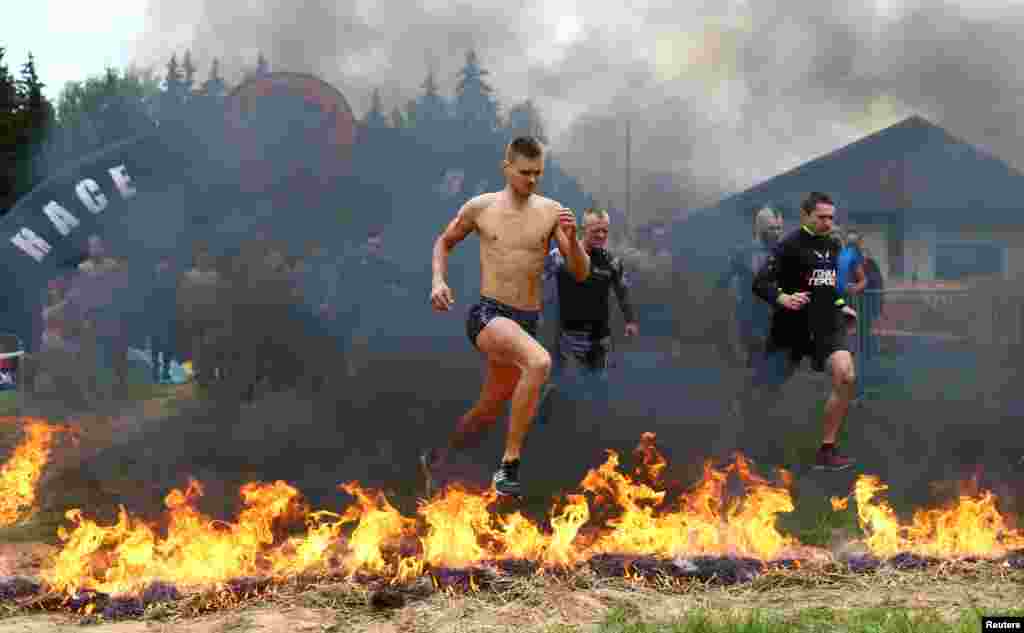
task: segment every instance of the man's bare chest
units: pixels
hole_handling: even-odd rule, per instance
[[[496,209],[483,213],[478,219],[478,233],[482,244],[499,249],[540,249],[545,253],[554,225],[554,221],[545,210],[530,210],[523,212],[518,212]]]

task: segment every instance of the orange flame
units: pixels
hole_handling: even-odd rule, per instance
[[[383,573],[388,567],[382,548],[398,540],[404,535],[415,533],[415,521],[404,517],[388,502],[382,493],[373,494],[365,490],[355,483],[348,483],[340,487],[357,499],[357,504],[349,508],[339,521],[338,526],[352,522],[358,523],[347,542],[350,555],[346,565],[352,575],[361,570],[378,573]],[[412,568],[402,568],[404,574],[410,574],[420,569],[414,564]]]
[[[735,554],[771,559],[797,545],[774,528],[777,514],[793,510],[789,491],[754,474],[740,454],[730,466],[718,470],[706,463],[701,481],[689,492],[670,504],[660,479],[668,464],[654,445],[655,435],[645,434],[637,451],[638,465],[634,477],[620,471],[618,455],[610,450],[604,464],[588,472],[581,485],[584,494],[568,494],[551,509],[547,526],[538,525],[519,512],[503,515],[495,511],[497,496],[493,489],[477,493],[455,483],[419,504],[416,517],[405,517],[380,493],[350,482],[340,487],[356,499],[344,512],[308,511],[296,490],[284,482],[247,484],[241,491],[245,507],[234,522],[213,521],[196,508],[203,487],[194,480],[183,490],[172,490],[166,497],[166,531],[131,517],[123,507],[114,526],[102,526],[73,509],[66,514],[73,528],[58,531],[65,544],[43,577],[56,590],[72,593],[88,588],[110,594],[134,592],[154,580],[170,581],[185,589],[219,584],[239,576],[287,577],[327,567],[338,559],[344,574],[371,573],[398,582],[420,577],[428,567],[466,568],[501,559],[529,560],[547,568],[573,566],[596,554],[613,553],[668,557],[705,554]],[[280,528],[302,517],[306,532],[286,538]],[[607,512],[610,519],[582,530],[589,522],[597,523]]]
[[[201,483],[192,480],[186,490],[173,490],[165,497],[170,519],[165,538],[160,538],[155,527],[130,517],[122,506],[116,525],[105,527],[83,517],[80,509],[69,510],[65,516],[77,525],[70,532],[61,526],[57,534],[64,543],[51,568],[43,575],[46,582],[56,589],[72,593],[86,588],[116,595],[135,591],[154,580],[170,581],[183,588],[220,583],[236,577],[273,572],[272,568],[261,554],[274,542],[273,523],[295,509],[298,491],[281,481],[271,484],[248,483],[240,490],[246,507],[236,523],[223,523],[206,518],[193,505],[203,493]]]
[[[702,554],[726,554],[773,558],[796,542],[778,532],[774,525],[777,514],[794,510],[788,489],[774,486],[751,471],[742,455],[735,455],[735,461],[723,470],[714,469],[709,461],[705,464],[703,477],[691,494],[683,496],[676,511],[661,510],[666,494],[642,483],[637,483],[618,471],[618,455],[611,450],[604,465],[589,472],[583,483],[583,488],[595,494],[608,493],[622,512],[619,517],[608,521],[611,531],[601,536],[592,549],[597,552],[671,557]],[[727,502],[726,486],[731,475],[738,477],[746,492],[743,498]],[[659,455],[657,459],[645,460],[650,474],[657,478],[666,463]],[[653,449],[652,445],[646,447],[644,454],[650,456]]]
[[[67,430],[67,427],[50,425],[43,420],[35,418],[25,418],[25,440],[15,448],[11,456],[0,468],[0,527],[10,526],[31,518],[38,510],[35,504],[38,484],[44,468],[49,461],[54,437],[57,432]],[[18,418],[2,418],[4,422],[18,421]]]
[[[1024,546],[1024,534],[1009,527],[1007,519],[997,509],[997,497],[989,490],[980,490],[974,494],[962,493],[949,507],[916,511],[910,524],[901,524],[894,510],[883,500],[874,498],[889,487],[874,476],[861,475],[855,483],[854,494],[857,502],[860,525],[867,535],[865,542],[874,555],[884,557],[906,552],[925,556],[949,558],[968,557],[994,558]]]

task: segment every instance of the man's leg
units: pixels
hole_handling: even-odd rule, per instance
[[[505,403],[510,399],[519,382],[521,371],[517,366],[488,361],[486,366],[484,383],[477,401],[458,421],[445,447],[431,449],[421,456],[421,465],[426,481],[427,496],[432,495],[441,486],[444,470],[452,453],[475,447],[486,433],[495,423],[503,412]]]
[[[843,470],[853,465],[854,460],[840,455],[836,447],[836,442],[839,430],[848,412],[850,403],[854,395],[856,378],[852,355],[846,349],[831,353],[826,365],[832,379],[832,390],[825,407],[823,422],[823,441],[817,457],[816,467],[827,470]]]
[[[495,475],[495,486],[499,493],[515,495],[519,494],[518,468],[522,448],[536,411],[542,386],[549,377],[551,364],[550,354],[514,320],[496,316],[483,330],[477,338],[477,345],[488,357],[491,362],[514,365],[521,373],[511,398],[510,418],[506,444],[501,467]]]
[[[475,447],[487,431],[495,424],[502,413],[506,402],[511,398],[520,380],[521,370],[517,367],[488,360],[486,373],[480,396],[472,408],[461,417],[449,441],[449,448],[456,451]]]
[[[603,340],[594,342],[586,355],[585,361],[581,366],[581,372],[584,382],[586,399],[601,406],[608,402],[608,367],[610,348],[610,339]]]

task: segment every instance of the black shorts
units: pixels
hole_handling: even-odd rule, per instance
[[[567,361],[572,360],[588,371],[598,371],[608,368],[608,359],[611,348],[611,338],[610,334],[603,336],[599,332],[596,338],[591,332],[564,330],[559,334],[558,345],[558,354],[560,362],[564,365]]]
[[[477,338],[490,321],[497,317],[504,317],[512,320],[518,324],[531,336],[536,339],[541,314],[540,310],[523,310],[511,307],[492,299],[485,297],[481,297],[480,301],[471,307],[468,313],[466,325],[466,333],[473,346],[477,346]]]
[[[829,358],[837,351],[849,351],[848,338],[844,331],[837,330],[822,336],[780,340],[772,335],[768,338],[762,358],[755,368],[755,382],[759,384],[778,385],[786,381],[794,372],[804,357],[809,357],[812,369],[817,372],[824,372]]]

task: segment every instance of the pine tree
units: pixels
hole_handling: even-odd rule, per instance
[[[265,76],[269,74],[269,64],[261,50],[258,55],[256,71],[255,73],[257,77],[261,77]]]
[[[378,88],[373,91],[371,108],[365,117],[363,123],[366,128],[373,129],[378,129],[387,127],[387,120],[382,110],[382,102]]]
[[[416,100],[415,109],[417,123],[424,124],[435,123],[449,119],[447,102],[438,92],[434,71],[430,70],[422,86],[424,93]]]
[[[406,124],[404,116],[402,112],[397,105],[393,107],[390,116],[390,122],[392,127],[398,129],[406,127]]]
[[[518,104],[509,110],[508,130],[511,136],[518,136],[527,135],[536,137],[544,143],[548,142],[544,124],[539,110],[531,100],[527,98],[525,102]]]
[[[192,94],[194,87],[194,78],[196,69],[192,62],[191,57],[190,50],[187,49],[184,56],[182,66],[182,74],[183,80],[182,84],[183,88],[183,92],[186,97]]]
[[[3,59],[6,52],[6,48],[0,47],[0,116],[6,115],[14,112],[17,106],[18,93],[17,86],[14,79],[10,74],[8,66],[4,63]]]
[[[203,82],[200,91],[203,95],[216,98],[224,97],[226,90],[226,84],[219,74],[219,60],[215,57],[212,62],[208,79]]]
[[[173,100],[178,101],[183,100],[184,94],[184,83],[182,79],[182,72],[176,58],[176,54],[173,54],[166,67],[166,72],[164,82],[164,90],[166,95]]]
[[[185,88],[182,71],[175,54],[171,58],[166,67],[163,91],[160,96],[160,102],[158,118],[162,125],[175,121],[182,121],[184,116]]]
[[[27,61],[22,68],[22,78],[20,82],[22,95],[22,107],[28,113],[31,126],[44,126],[54,117],[53,108],[43,94],[44,84],[40,81],[36,70],[34,56],[29,52]]]
[[[406,127],[415,127],[417,118],[417,104],[415,99],[411,99],[406,102],[405,109],[405,121]]]
[[[112,67],[107,67],[104,72],[102,87],[103,97],[108,101],[114,98],[119,94],[120,82],[120,78],[117,70]]]
[[[40,81],[36,69],[34,56],[29,52],[28,58],[21,70],[21,78],[17,83],[18,109],[14,116],[18,126],[17,136],[15,196],[28,191],[45,176],[46,162],[43,152],[54,118],[53,108],[43,94],[44,84]]]
[[[0,46],[0,165],[14,165],[16,161],[16,155],[18,144],[17,134],[18,126],[16,119],[17,97],[17,86],[6,65],[3,60],[5,52],[4,48]],[[5,211],[14,204],[16,197],[16,174],[14,169],[0,169],[0,212]]]
[[[480,67],[476,53],[471,49],[466,55],[466,62],[459,74],[460,78],[457,89],[456,109],[459,117],[466,125],[490,131],[496,127],[498,116],[498,107],[492,96],[493,88],[483,79],[490,72]]]

